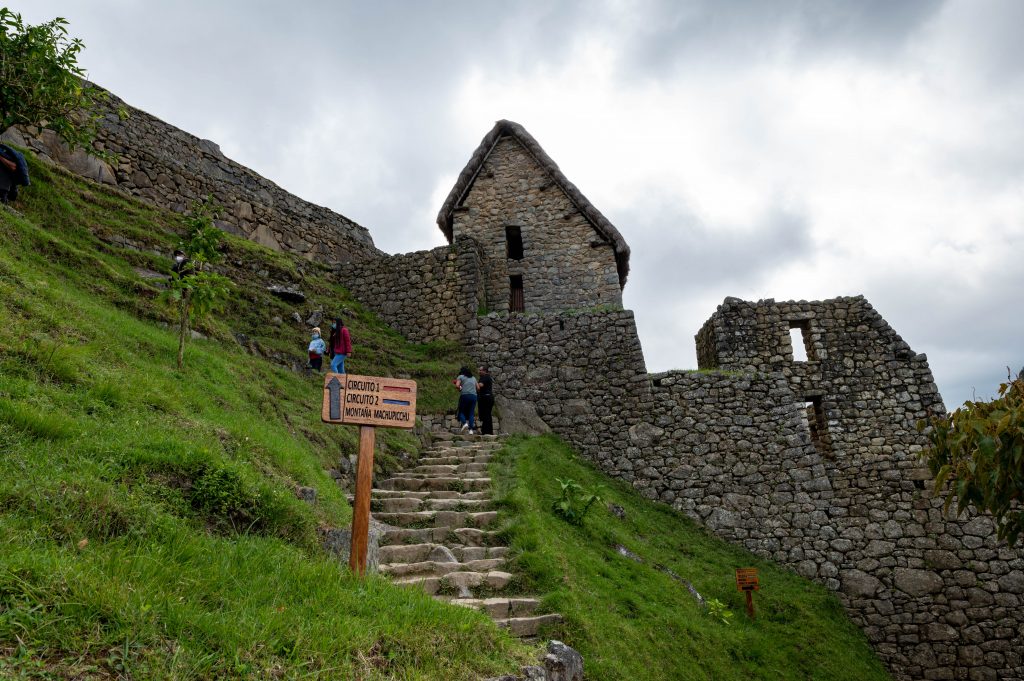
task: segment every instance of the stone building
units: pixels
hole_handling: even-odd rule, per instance
[[[621,294],[629,269],[629,247],[616,229],[565,176],[530,134],[518,123],[501,119],[484,138],[457,179],[441,209],[436,222],[451,244],[470,237],[476,241],[484,258],[484,306],[488,311],[545,313],[598,306],[621,307]]]

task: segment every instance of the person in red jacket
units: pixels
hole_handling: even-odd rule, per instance
[[[346,373],[345,368],[345,361],[348,356],[352,354],[352,343],[349,331],[344,325],[341,318],[336,318],[331,325],[331,331],[329,339],[328,348],[332,358],[331,365],[331,371],[335,373]]]

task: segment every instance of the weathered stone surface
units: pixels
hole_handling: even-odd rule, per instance
[[[882,587],[881,581],[875,577],[860,570],[855,569],[851,569],[841,573],[841,588],[843,592],[852,597],[873,597]]]
[[[584,681],[584,664],[582,656],[575,650],[559,641],[553,640],[547,644],[547,654],[544,659],[544,666],[547,676],[547,681]]]
[[[320,530],[321,540],[325,549],[336,555],[339,562],[347,566],[349,560],[351,547],[351,528],[325,528]],[[384,533],[384,527],[371,519],[368,535],[367,560],[367,571],[377,571],[379,564],[379,554],[380,540]]]
[[[901,569],[894,570],[894,584],[898,589],[914,597],[919,597],[941,591],[943,587],[943,581],[941,577],[933,572],[915,569]]]
[[[511,399],[498,394],[495,398],[495,404],[501,415],[501,429],[503,433],[537,435],[551,432],[551,429],[538,414],[534,405],[528,401]]]

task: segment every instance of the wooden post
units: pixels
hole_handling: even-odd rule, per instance
[[[754,619],[755,616],[753,603],[752,598],[752,590],[745,590],[746,598],[746,603],[747,613],[749,618]]]
[[[353,513],[349,564],[352,572],[361,577],[365,575],[367,563],[369,520],[375,438],[375,426],[361,425],[356,476],[356,487]]]

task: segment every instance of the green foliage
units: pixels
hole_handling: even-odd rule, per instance
[[[931,445],[922,455],[935,478],[935,492],[940,493],[947,484],[945,510],[949,509],[955,496],[958,516],[970,506],[993,515],[996,521],[999,539],[1005,539],[1010,546],[1015,545],[1024,530],[1024,384],[1024,370],[1014,379],[1010,378],[998,388],[999,397],[987,402],[968,402],[948,416],[939,416],[918,423],[918,430],[926,431]]]
[[[582,525],[586,514],[594,504],[601,501],[601,497],[594,491],[590,492],[586,491],[573,479],[566,479],[556,478],[560,488],[560,498],[553,502],[552,507],[554,513],[574,525]]]
[[[184,346],[190,334],[190,324],[202,320],[228,299],[233,283],[222,275],[205,271],[205,266],[223,259],[219,249],[225,234],[213,225],[214,218],[220,214],[221,207],[209,199],[205,202],[195,201],[192,210],[184,219],[186,230],[180,244],[190,264],[187,270],[174,277],[161,299],[177,308],[179,336],[177,368],[182,369],[184,358]]]
[[[712,598],[706,600],[707,613],[709,617],[717,620],[726,625],[730,624],[731,618],[735,615],[721,600]]]
[[[199,271],[203,271],[206,264],[216,263],[224,258],[219,249],[224,237],[224,232],[214,226],[213,221],[222,214],[223,207],[214,202],[211,196],[205,201],[194,201],[190,213],[183,218],[186,229],[185,234],[179,245]]]
[[[78,64],[78,56],[84,46],[81,40],[68,38],[67,21],[61,17],[36,26],[25,24],[20,14],[0,7],[0,132],[15,124],[45,125],[59,135],[71,148],[80,147],[93,154],[92,145],[101,116],[96,110],[96,104],[108,95],[85,81],[86,74]]]

